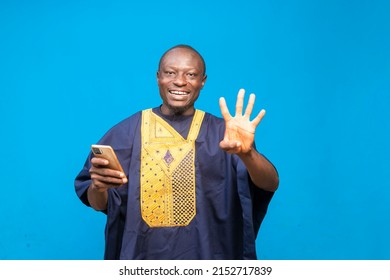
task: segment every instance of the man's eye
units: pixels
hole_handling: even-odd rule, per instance
[[[190,77],[195,77],[197,75],[194,73],[188,73],[186,74]]]

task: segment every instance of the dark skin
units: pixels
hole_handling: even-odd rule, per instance
[[[160,95],[163,101],[163,104],[161,108],[162,113],[166,115],[191,115],[195,113],[194,105],[205,83],[207,78],[204,74],[204,66],[199,56],[192,51],[184,48],[177,48],[168,52],[164,57],[161,62],[159,71],[157,73],[157,79]]]
[[[277,173],[273,165],[253,148],[255,131],[265,114],[263,109],[251,122],[250,117],[254,105],[255,95],[251,94],[245,111],[243,114],[243,107],[245,91],[241,89],[238,94],[237,99],[235,116],[231,116],[228,109],[224,98],[221,98],[219,103],[222,115],[226,124],[226,128],[224,138],[220,143],[220,148],[228,153],[237,154],[244,163],[253,182],[256,186],[262,189],[273,192],[277,189],[279,182]],[[205,83],[207,78],[204,74],[204,66],[201,59],[197,53],[190,49],[179,47],[171,50],[165,55],[161,61],[160,67],[157,73],[157,80],[161,97],[163,101],[161,108],[162,113],[166,115],[192,115],[195,111],[194,105]],[[88,199],[92,207],[97,210],[106,210],[107,206],[109,188],[117,188],[129,181],[122,172],[105,168],[109,161],[95,157],[91,159],[92,166],[89,171],[90,171],[92,182],[88,190]]]

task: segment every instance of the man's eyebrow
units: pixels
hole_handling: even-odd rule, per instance
[[[189,68],[184,68],[183,71],[197,71],[202,72],[202,69],[201,69],[194,67],[187,67]],[[177,70],[181,67],[173,66],[164,66],[160,68],[163,69],[170,69]]]

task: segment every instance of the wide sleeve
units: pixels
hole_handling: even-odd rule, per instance
[[[89,172],[89,170],[91,166],[90,162],[91,158],[91,153],[89,153],[89,154],[82,169],[76,177],[74,183],[76,194],[85,205],[90,206],[90,204],[87,197],[87,190],[89,186],[91,183],[91,178]]]
[[[239,197],[242,209],[244,248],[244,253],[243,255],[244,259],[250,259],[257,258],[256,254],[255,241],[262,222],[266,214],[270,202],[274,194],[274,192],[263,190],[254,185],[245,166],[241,160],[240,161],[237,156],[237,185]]]
[[[103,145],[110,145],[114,150],[127,176],[129,175],[128,172],[133,140],[134,136],[134,127],[136,127],[139,122],[140,118],[140,113],[137,113],[119,123],[110,129],[97,143]],[[76,194],[85,205],[90,206],[87,197],[87,190],[91,182],[91,178],[89,172],[91,165],[90,161],[92,157],[92,153],[90,151],[89,153],[83,167],[79,173],[76,177],[74,183]],[[114,194],[115,198],[117,196]],[[110,195],[111,189],[109,193]]]

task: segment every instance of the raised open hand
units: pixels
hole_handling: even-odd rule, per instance
[[[257,116],[250,122],[250,116],[252,112],[255,100],[255,95],[251,94],[244,114],[242,114],[243,110],[244,97],[245,93],[245,89],[240,89],[238,93],[236,105],[236,113],[234,117],[232,117],[227,107],[225,99],[222,96],[219,101],[221,112],[226,124],[226,128],[224,138],[220,143],[220,148],[229,153],[240,154],[248,153],[252,148],[256,128],[264,116],[265,114],[265,109],[261,110]]]

